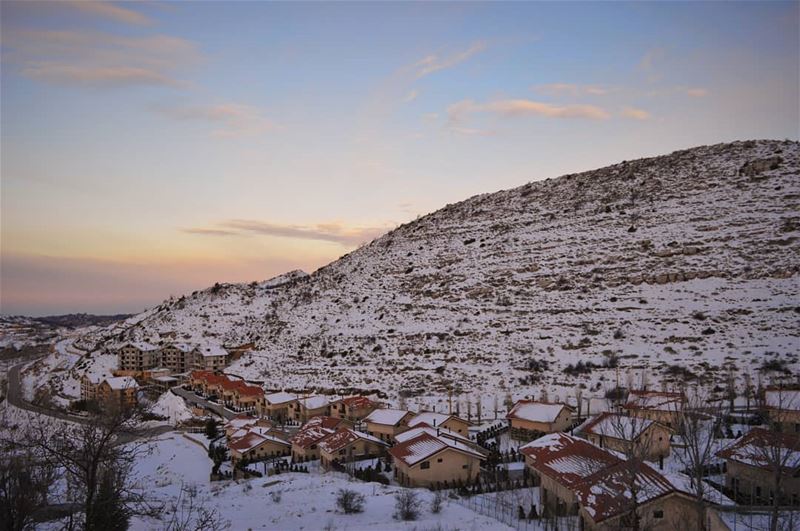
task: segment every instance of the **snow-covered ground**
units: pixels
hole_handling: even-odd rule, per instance
[[[197,486],[198,497],[206,508],[217,509],[231,529],[318,530],[326,527],[330,529],[365,530],[424,529],[461,530],[510,529],[495,519],[479,515],[467,508],[447,500],[439,514],[432,514],[429,507],[434,494],[424,489],[416,490],[421,501],[420,518],[413,522],[402,522],[394,519],[394,495],[400,488],[346,479],[340,474],[285,473],[275,476],[238,481],[209,482],[211,462],[201,447],[177,433],[170,433],[154,442],[152,454],[137,465],[138,482],[154,500],[167,501],[177,499],[183,484]],[[366,496],[364,513],[349,515],[337,513],[335,499],[339,489],[351,489]],[[132,523],[132,530],[162,529],[162,521],[149,519],[135,519]]]

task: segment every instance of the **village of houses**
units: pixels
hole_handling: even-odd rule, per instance
[[[554,403],[533,397],[509,403],[503,415],[477,423],[448,407],[446,411],[411,411],[394,407],[373,396],[333,396],[268,388],[222,373],[236,351],[209,345],[170,344],[159,346],[137,341],[114,346],[120,367],[109,378],[81,381],[81,400],[101,406],[134,406],[143,396],[171,393],[184,399],[195,417],[184,426],[188,432],[217,432],[210,424],[222,426],[209,445],[224,447],[225,462],[209,470],[210,481],[241,481],[284,472],[345,473],[358,480],[448,492],[454,498],[466,498],[477,493],[519,489],[536,492],[527,504],[509,508],[497,518],[517,529],[761,529],[742,516],[750,511],[780,510],[790,518],[779,529],[800,529],[796,511],[800,504],[800,389],[763,387],[748,398],[746,407],[717,408],[690,402],[686,390],[619,389],[615,397],[590,397],[575,403]],[[681,454],[690,451],[699,434],[685,432],[692,426],[707,426],[716,433],[712,455],[702,463],[703,488],[698,490]],[[698,495],[703,498],[702,523],[695,504]],[[487,507],[469,506],[480,513]]]

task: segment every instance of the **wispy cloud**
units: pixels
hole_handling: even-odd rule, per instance
[[[111,2],[102,0],[87,1],[85,0],[69,0],[60,2],[57,5],[71,8],[84,13],[131,25],[148,25],[152,23],[152,20],[146,16],[136,11],[122,7]]]
[[[608,94],[613,89],[598,85],[583,85],[568,83],[552,83],[550,84],[539,85],[534,89],[538,92],[553,96],[559,96],[566,95],[574,97],[584,95],[599,96]]]
[[[420,92],[420,91],[416,89],[411,89],[408,93],[403,100],[406,104],[407,103],[414,101],[419,96]]]
[[[161,114],[177,120],[207,122],[218,127],[212,131],[213,136],[228,137],[249,136],[262,134],[277,128],[276,124],[265,116],[262,110],[252,106],[229,102],[213,105],[173,107],[161,106],[154,106],[153,110]]]
[[[67,30],[48,30],[12,29],[5,32],[2,38],[5,61],[18,67],[22,74],[31,78],[51,83],[111,87],[138,85],[183,86],[187,84],[176,77],[178,72],[200,61],[200,54],[194,43],[180,38],[163,35],[155,35],[139,37],[120,36],[98,32]]]
[[[621,113],[622,117],[630,118],[638,120],[646,120],[650,118],[651,114],[647,111],[640,109],[632,107],[624,107]]]
[[[467,99],[448,106],[447,112],[450,124],[454,126],[460,124],[464,118],[471,114],[480,113],[490,113],[506,117],[539,116],[554,118],[562,118],[602,120],[610,117],[609,112],[599,106],[580,104],[558,105],[524,99],[514,99],[498,100],[485,103],[480,103]]]
[[[374,227],[352,227],[339,223],[322,223],[310,226],[287,224],[272,223],[255,220],[248,220],[234,219],[217,224],[216,228],[197,228],[183,229],[183,232],[194,234],[216,236],[229,236],[251,234],[332,242],[347,246],[354,246],[371,241],[389,230],[390,226]]]
[[[708,89],[701,87],[692,87],[679,85],[677,86],[665,87],[652,90],[646,92],[646,96],[655,97],[682,96],[686,96],[694,98],[703,98],[709,95],[711,93]]]
[[[445,56],[438,54],[432,54],[425,57],[413,65],[413,69],[416,80],[436,72],[453,67],[465,61],[476,54],[486,50],[487,44],[483,41],[479,41],[474,43],[465,50]]]

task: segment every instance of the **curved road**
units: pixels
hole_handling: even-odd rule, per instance
[[[66,413],[30,403],[23,398],[21,390],[20,377],[20,370],[26,365],[36,360],[30,360],[13,366],[8,371],[7,393],[6,400],[12,405],[21,409],[66,421],[84,424],[89,422],[88,418]],[[156,436],[173,430],[173,426],[158,426],[144,430],[140,433],[122,433],[118,439],[118,444],[123,444],[139,438]]]

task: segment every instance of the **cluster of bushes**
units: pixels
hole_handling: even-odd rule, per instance
[[[378,482],[387,485],[390,483],[389,479],[384,476],[381,472],[381,465],[379,460],[375,468],[371,466],[361,469],[355,469],[353,472],[353,476],[357,479],[367,482]],[[387,465],[386,470],[390,471],[389,465]]]
[[[483,431],[479,432],[476,436],[476,443],[487,449],[491,450],[492,448],[497,446],[496,438],[509,429],[508,425],[500,425],[496,426],[493,426]],[[492,439],[495,439],[495,442],[488,442]]]

